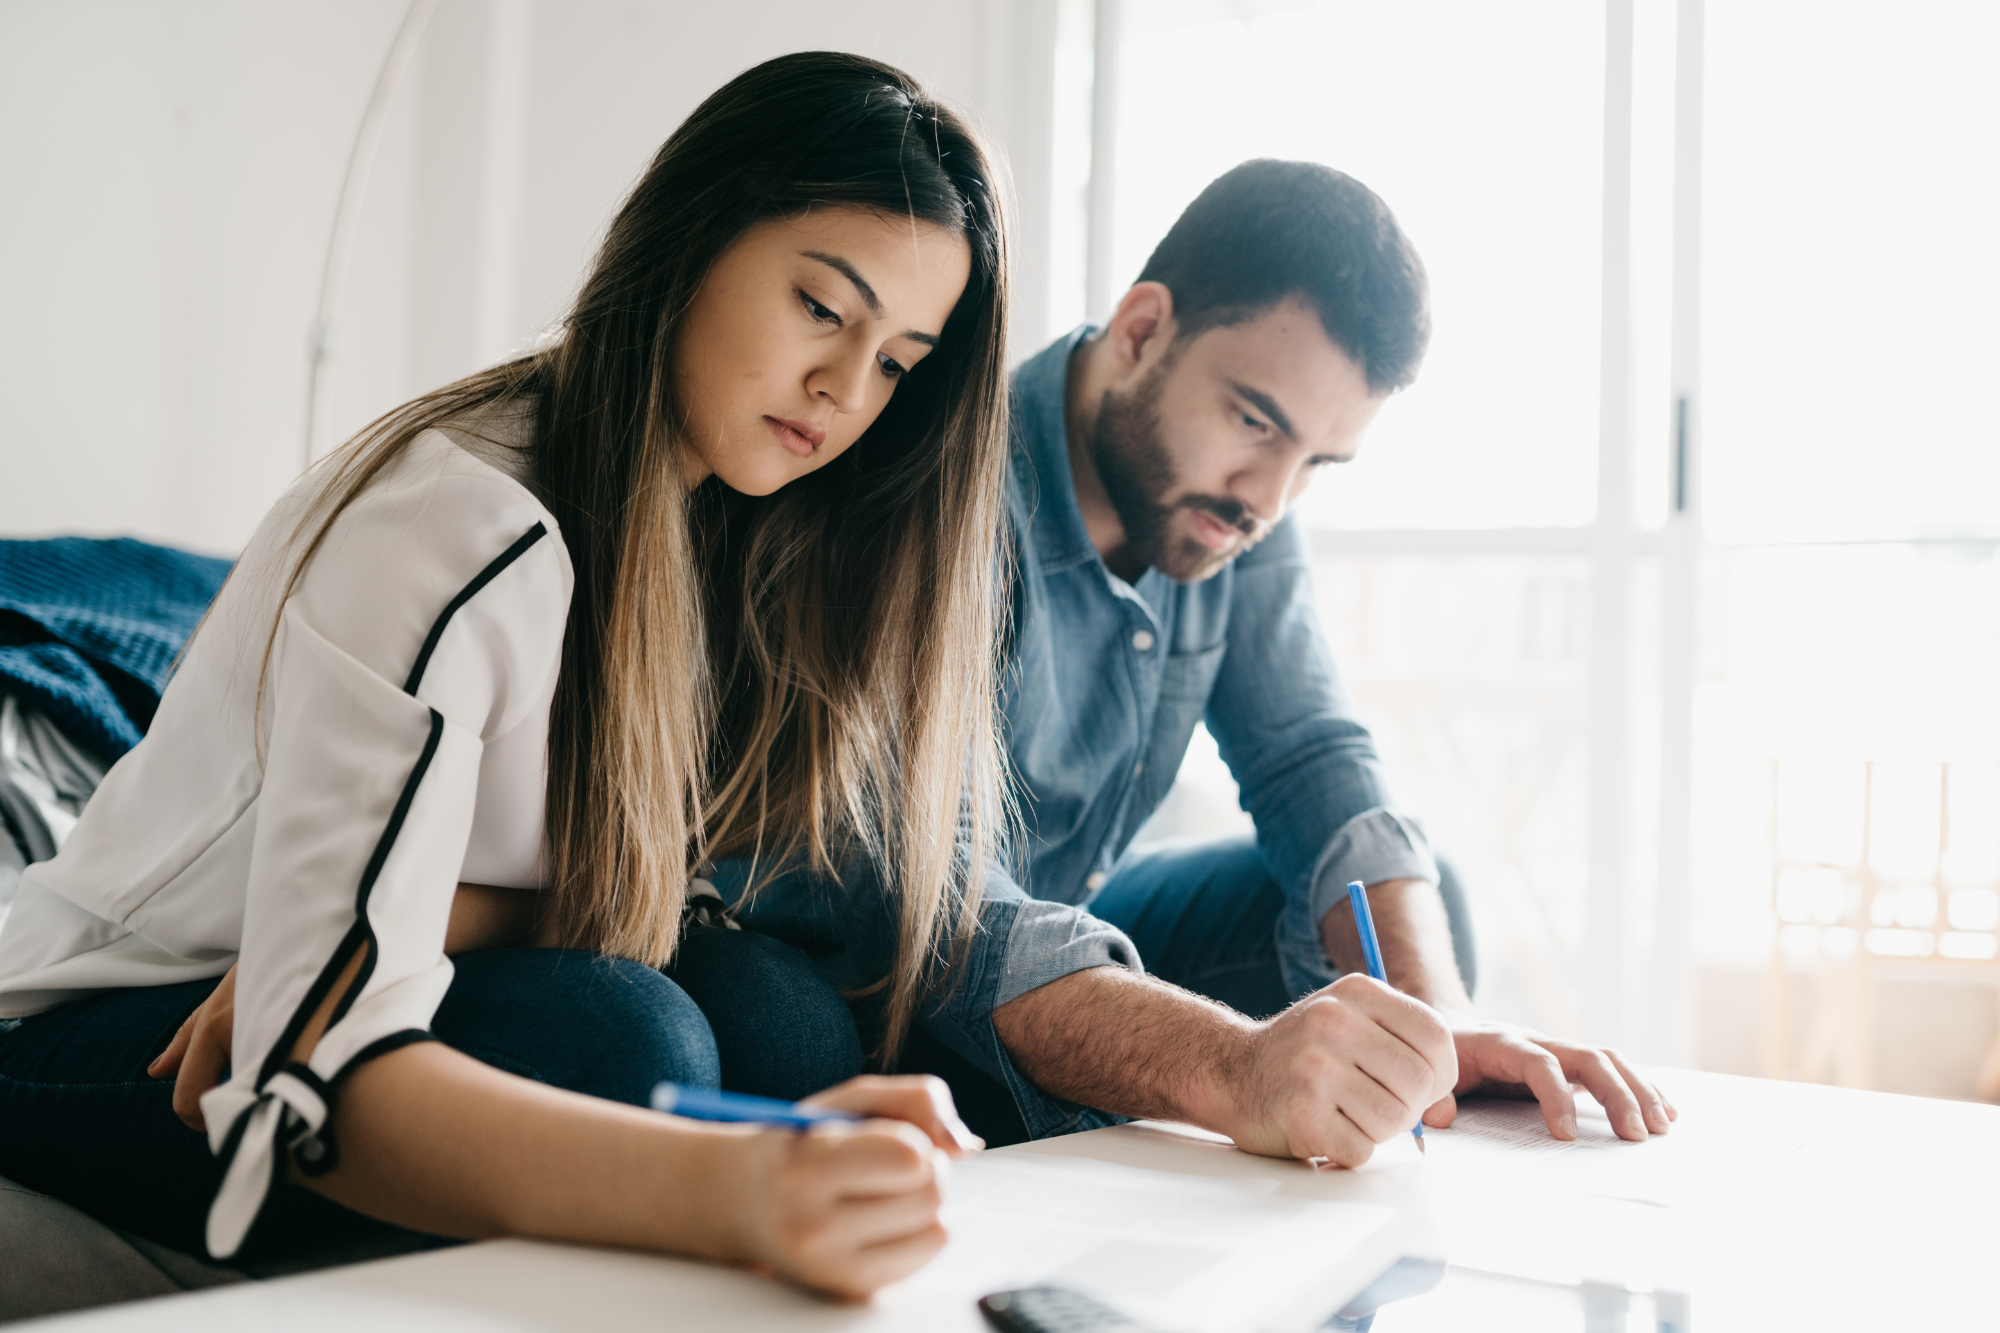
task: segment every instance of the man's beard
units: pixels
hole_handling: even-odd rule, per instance
[[[1143,566],[1155,568],[1179,583],[1195,583],[1210,577],[1265,536],[1269,527],[1254,520],[1240,502],[1224,497],[1185,495],[1169,501],[1177,488],[1172,462],[1160,438],[1157,401],[1169,363],[1161,364],[1123,401],[1108,391],[1101,401],[1089,453],[1124,530],[1127,553]],[[1192,536],[1172,532],[1172,519],[1183,509],[1198,509],[1246,535],[1246,540],[1221,553],[1213,550]]]

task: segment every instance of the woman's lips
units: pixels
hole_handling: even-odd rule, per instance
[[[810,458],[825,439],[825,430],[812,422],[794,419],[782,419],[766,416],[762,419],[789,451],[802,458]]]
[[[1188,513],[1197,539],[1210,549],[1218,552],[1228,549],[1241,534],[1239,530],[1200,510],[1190,509]]]

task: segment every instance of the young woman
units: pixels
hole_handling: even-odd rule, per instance
[[[713,1127],[637,1109],[657,1079],[714,1084],[719,1050],[703,1013],[668,976],[698,867],[718,855],[836,863],[859,851],[895,864],[899,946],[884,987],[890,1054],[908,1025],[930,959],[969,929],[998,799],[991,715],[993,577],[1005,441],[1002,366],[1007,254],[992,168],[968,128],[894,68],[818,52],[759,65],[710,97],[668,141],[617,217],[560,337],[542,351],[436,391],[390,414],[293,489],[261,526],[187,653],[146,739],[109,774],[59,857],[29,870],[0,942],[0,1171],[132,1230],[220,1256],[299,1252],[366,1218],[451,1237],[521,1234],[651,1248],[752,1263],[839,1293],[865,1293],[916,1268],[940,1247],[938,1153],[968,1138],[933,1080],[856,1078],[818,1100],[875,1118],[844,1134]],[[846,1012],[799,953],[744,935],[734,984],[704,996],[780,1047],[799,1046],[798,1013]]]

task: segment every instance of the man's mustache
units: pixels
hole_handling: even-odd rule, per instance
[[[1256,537],[1262,525],[1252,517],[1242,503],[1234,500],[1209,496],[1196,495],[1183,498],[1176,504],[1176,508],[1199,509],[1247,536]]]

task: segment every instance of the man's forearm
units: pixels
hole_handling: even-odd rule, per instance
[[[1368,887],[1368,897],[1390,985],[1446,1013],[1469,1013],[1472,1008],[1457,967],[1448,918],[1439,889],[1425,879],[1388,880]],[[1321,937],[1329,958],[1342,973],[1366,973],[1366,964],[1352,912],[1344,900],[1327,912],[1321,923]]]
[[[1098,967],[1070,974],[1018,997],[993,1012],[995,1028],[1018,1069],[1049,1093],[1106,1111],[1193,1124],[1225,1135],[1247,1151],[1281,1157],[1327,1157],[1348,1167],[1367,1161],[1374,1145],[1408,1129],[1419,1113],[1451,1089],[1458,1073],[1451,1035],[1434,1010],[1363,976],[1345,977],[1268,1020],[1257,1021],[1144,974],[1117,967]]]
[[[1236,1075],[1248,1061],[1255,1024],[1233,1010],[1155,978],[1120,967],[1098,967],[1075,972],[1018,997],[992,1012],[996,1031],[1018,1069],[1040,1088],[1058,1097],[1117,1114],[1190,1123],[1227,1133],[1230,1116],[1226,1090],[1242,1081]]]

